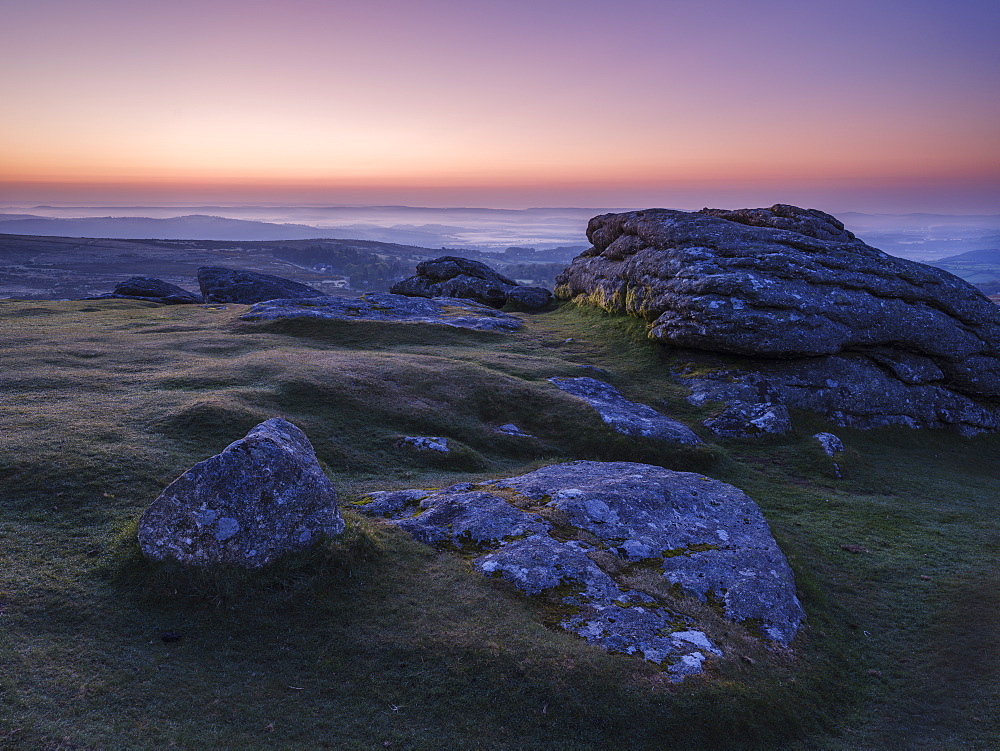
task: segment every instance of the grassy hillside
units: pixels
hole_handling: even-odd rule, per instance
[[[796,414],[797,434],[757,443],[729,441],[707,448],[675,450],[614,435],[586,407],[544,381],[551,375],[588,375],[581,365],[601,368],[626,396],[660,408],[695,426],[709,412],[692,408],[665,375],[673,354],[643,337],[640,323],[570,306],[530,317],[519,334],[359,322],[239,323],[242,306],[162,306],[125,302],[0,302],[1,391],[5,406],[0,452],[0,747],[13,749],[264,748],[752,748],[829,749],[992,748],[1000,732],[998,717],[1000,590],[996,478],[1000,476],[1000,436],[969,438],[907,430],[851,431]],[[602,650],[545,626],[549,615],[501,583],[478,576],[467,559],[430,550],[387,526],[350,513],[346,536],[256,575],[235,571],[188,572],[144,563],[131,536],[140,511],[176,476],[271,416],[283,416],[305,429],[346,504],[368,489],[427,486],[515,473],[567,458],[627,459],[704,472],[745,489],[761,505],[795,572],[808,623],[789,652],[754,647],[681,684],[670,684],[656,665]],[[841,481],[810,435],[825,428],[841,436],[848,448]],[[394,445],[404,435],[447,435],[457,449],[447,456]],[[537,439],[497,435],[492,427],[511,421]]]

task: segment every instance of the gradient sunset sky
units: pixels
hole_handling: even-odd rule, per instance
[[[0,202],[215,202],[390,203],[433,206],[744,206],[785,202],[837,211],[1000,213],[1000,1],[844,0],[833,2],[512,0],[508,2],[367,0],[363,2],[186,0],[0,0]]]

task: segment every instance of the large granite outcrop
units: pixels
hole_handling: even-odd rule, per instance
[[[171,560],[190,565],[222,563],[254,568],[270,563],[285,553],[309,547],[320,537],[339,535],[346,527],[338,509],[335,489],[321,469],[308,438],[298,427],[278,417],[265,421],[218,454],[195,465],[170,484],[140,517],[138,539],[144,555],[152,560]]]
[[[320,297],[326,294],[307,285],[277,276],[224,267],[205,266],[198,269],[197,276],[200,288],[205,301],[209,303],[226,303],[251,304],[269,300]]]
[[[750,394],[745,405],[776,403],[819,411],[840,423],[867,427],[895,423],[929,427],[954,426],[967,433],[1000,428],[995,399],[1000,397],[1000,309],[971,285],[945,271],[889,255],[860,241],[835,218],[822,212],[778,204],[768,209],[678,211],[659,209],[598,216],[590,221],[587,234],[593,245],[557,277],[556,295],[646,319],[651,337],[674,346],[754,358],[744,366],[736,359],[728,359],[729,372],[719,378],[695,379],[704,398],[724,397],[733,381],[770,396],[764,400]]]
[[[431,298],[442,297],[471,299],[490,306],[499,307],[509,303],[525,310],[539,310],[549,305],[553,297],[548,290],[538,287],[523,287],[481,262],[453,256],[444,256],[418,263],[416,267],[417,275],[393,285],[390,291],[395,294]]]
[[[474,566],[484,574],[502,577],[527,594],[551,597],[566,613],[558,625],[610,650],[640,654],[656,662],[667,662],[675,675],[697,672],[706,657],[724,651],[705,634],[706,625],[680,612],[679,600],[684,594],[715,606],[725,618],[748,625],[752,632],[786,646],[794,637],[803,618],[790,567],[775,542],[757,505],[737,488],[703,476],[636,463],[580,461],[546,467],[521,476],[475,484],[463,483],[438,490],[409,490],[373,493],[361,500],[360,511],[387,518],[419,540],[444,549],[457,549],[475,553]],[[635,578],[636,571],[652,572],[657,587],[645,586]]]
[[[240,319],[252,321],[309,318],[332,320],[361,320],[410,323],[427,323],[490,331],[512,331],[522,326],[522,322],[516,317],[470,300],[447,298],[423,299],[388,293],[367,293],[358,298],[331,296],[296,299],[276,299],[255,304]]]

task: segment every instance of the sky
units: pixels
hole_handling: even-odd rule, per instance
[[[447,0],[285,0],[281,3],[254,0],[0,0],[0,203],[259,202],[449,206],[729,207],[793,203],[834,211],[1000,213],[1000,4],[994,0],[741,1]]]

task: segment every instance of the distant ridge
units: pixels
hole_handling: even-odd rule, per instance
[[[14,219],[0,213],[0,233],[11,234],[68,237],[90,237],[114,239],[126,239],[145,237],[168,240],[233,240],[237,241],[311,239],[321,238],[330,233],[310,225],[280,224],[203,215],[190,215],[165,219],[142,217],[92,217],[71,219],[16,215]]]
[[[956,255],[943,258],[933,261],[934,265],[949,264],[991,264],[1000,265],[1000,248],[973,250]]]

